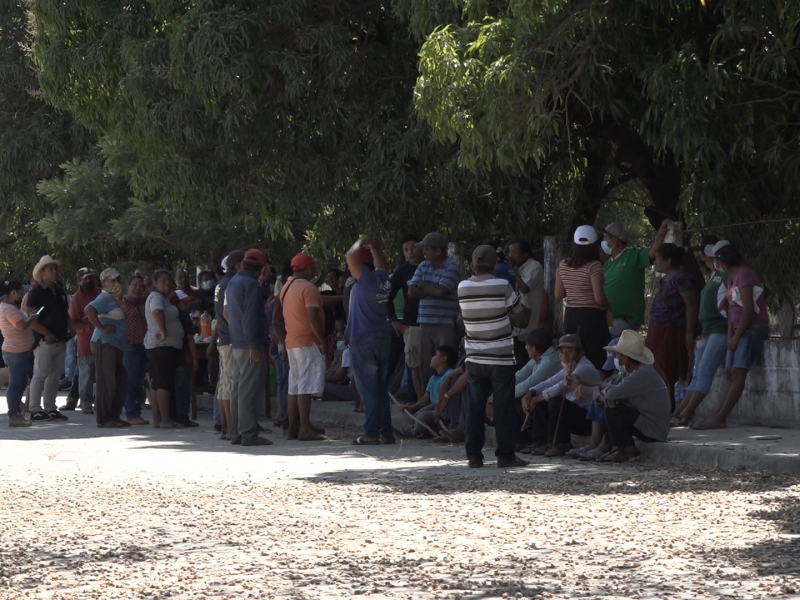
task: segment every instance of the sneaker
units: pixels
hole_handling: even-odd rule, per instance
[[[31,412],[31,421],[51,421],[52,417],[44,410],[39,409]]]
[[[9,418],[9,427],[28,427],[33,424],[29,421],[25,420],[21,412],[19,412]]]
[[[497,463],[497,467],[502,469],[509,468],[522,467],[527,466],[529,462],[515,456],[512,458],[506,458],[504,459],[498,458]]]
[[[62,414],[57,410],[49,410],[48,413],[52,420],[63,421],[69,420],[68,419],[68,417]]]
[[[241,440],[241,446],[259,446],[272,445],[273,442],[265,438],[263,438],[258,436],[254,438],[246,438]]]

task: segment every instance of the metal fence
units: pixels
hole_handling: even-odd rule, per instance
[[[770,337],[797,337],[800,333],[800,324],[797,307],[800,302],[800,218],[770,219],[741,223],[732,223],[711,227],[687,229],[683,234],[683,244],[688,247],[699,246],[704,235],[712,235],[736,245],[744,258],[745,264],[755,271],[764,284],[770,323]],[[646,280],[646,292],[648,307],[659,288],[659,277],[651,267]]]

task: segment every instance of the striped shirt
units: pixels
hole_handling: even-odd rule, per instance
[[[593,308],[602,310],[606,309],[595,301],[591,278],[595,275],[604,275],[603,267],[599,261],[592,261],[580,267],[575,268],[567,266],[566,259],[559,264],[557,271],[566,292],[566,306],[570,308]]]
[[[465,339],[466,361],[475,363],[493,365],[515,365],[513,348],[512,329],[508,314],[509,309],[518,314],[522,309],[519,297],[508,282],[491,274],[473,276],[458,285],[458,296],[466,333]]]
[[[450,290],[450,295],[444,298],[436,298],[432,296],[428,296],[420,300],[417,318],[417,324],[453,325],[458,312],[458,301],[457,291],[461,277],[461,273],[457,265],[451,258],[447,257],[443,265],[437,268],[428,260],[423,261],[417,268],[408,285],[413,285],[417,283],[422,283],[442,286]]]

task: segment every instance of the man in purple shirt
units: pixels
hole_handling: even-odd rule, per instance
[[[394,331],[388,319],[386,304],[391,293],[391,285],[386,268],[386,260],[376,241],[368,236],[357,241],[347,253],[347,264],[356,282],[351,292],[349,315],[345,337],[349,343],[352,365],[365,413],[364,434],[353,441],[357,445],[372,445],[395,442],[389,402],[389,391],[390,341]]]

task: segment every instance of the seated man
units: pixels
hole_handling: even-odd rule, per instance
[[[589,385],[600,383],[599,375],[591,362],[585,356],[577,334],[570,334],[559,338],[558,353],[562,369],[553,377],[534,386],[523,398],[523,409],[527,415],[533,415],[533,434],[534,444],[539,443],[530,453],[551,457],[564,455],[571,449],[570,438],[571,433],[585,436],[591,434],[591,424],[586,419],[588,410],[591,405],[591,398],[577,398],[567,384],[567,376],[575,376]]]
[[[350,401],[354,400],[350,378],[350,369],[351,363],[350,354],[350,350],[342,339],[337,341],[337,352],[332,365],[326,370],[325,377],[325,384],[323,394],[323,401],[336,401],[341,400]]]
[[[525,340],[525,349],[530,360],[515,374],[515,398],[522,398],[530,389],[553,376],[561,370],[558,354],[553,346],[551,332],[544,328],[536,328],[528,333]]]
[[[646,442],[666,442],[670,427],[670,398],[665,378],[654,364],[653,354],[645,346],[645,339],[637,332],[626,330],[621,335],[617,345],[607,347],[616,353],[619,372],[600,385],[587,384],[577,377],[570,378],[569,384],[574,387],[576,398],[591,398],[600,406],[604,407],[607,434],[613,449],[600,460],[607,462],[624,462],[640,454],[634,443],[634,437]]]
[[[457,354],[455,349],[449,346],[439,346],[430,362],[430,366],[434,373],[429,380],[422,398],[412,405],[406,408],[408,412],[414,415],[427,426],[435,430],[439,429],[438,421],[441,417],[436,408],[440,398],[440,389],[446,377],[453,369],[457,361]],[[416,423],[404,431],[407,436],[424,437],[431,432]]]

